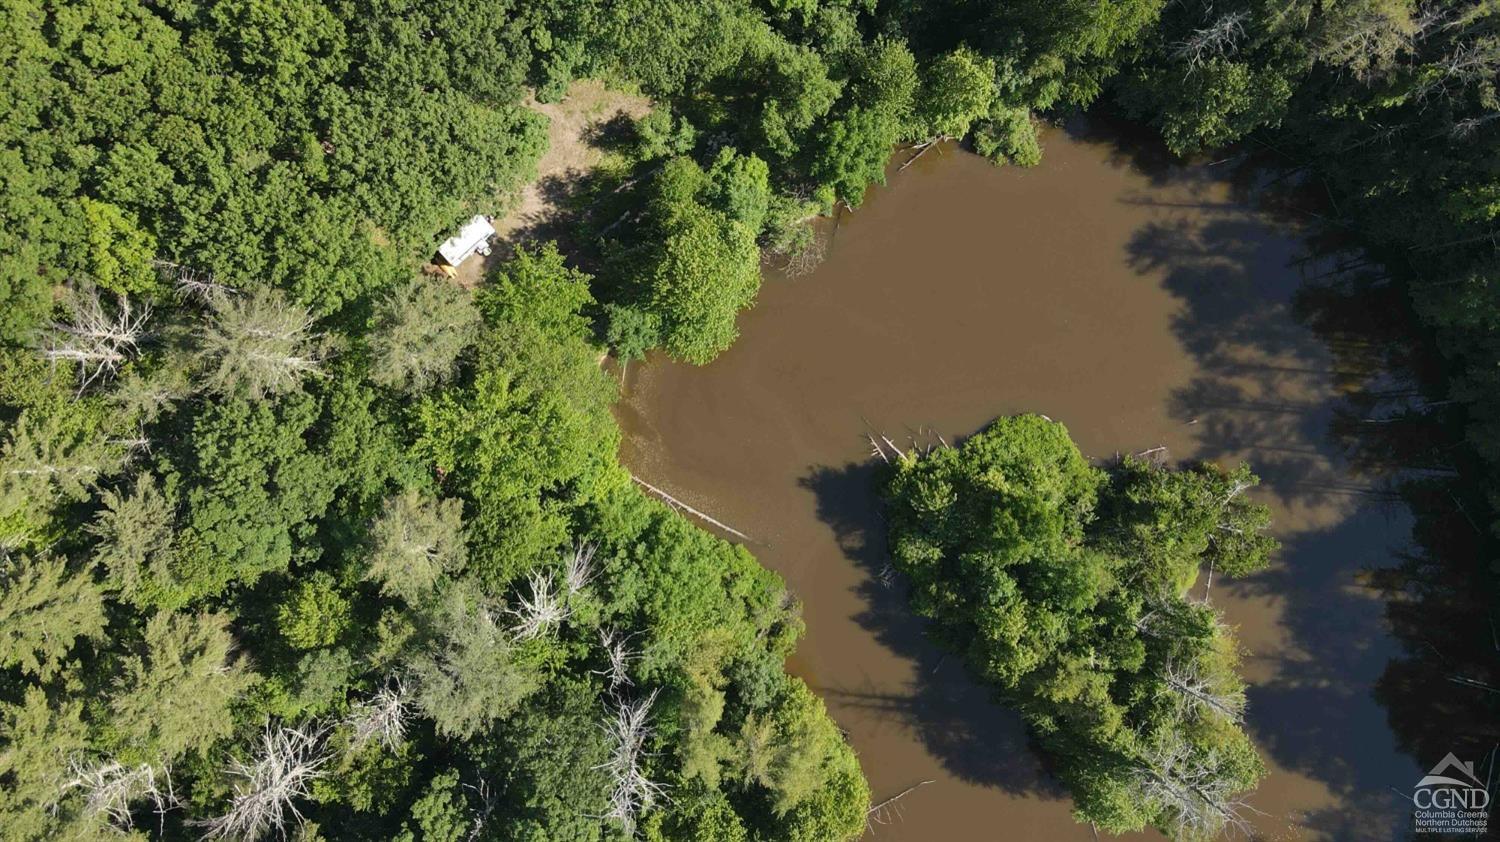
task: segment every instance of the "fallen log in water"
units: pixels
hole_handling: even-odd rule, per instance
[[[947,138],[943,136],[939,136],[909,148],[915,150],[915,154],[911,155],[906,162],[899,167],[897,171],[903,171],[910,166],[919,158],[929,150]]]
[[[867,820],[880,824],[886,824],[890,822],[892,816],[890,808],[897,805],[900,800],[921,787],[936,782],[932,780],[922,780],[899,793],[871,807],[867,812]]]
[[[671,506],[694,516],[722,530],[740,538],[749,543],[757,543],[746,534],[677,499],[663,490],[633,475],[632,480]]]

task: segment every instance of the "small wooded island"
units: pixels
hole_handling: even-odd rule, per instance
[[[1176,470],[1128,455],[1105,471],[1089,465],[1059,423],[1032,415],[1003,418],[958,446],[896,453],[885,485],[892,557],[911,582],[913,610],[934,620],[934,633],[1023,716],[1073,796],[1078,817],[1112,833],[1156,825],[1182,838],[1214,837],[1227,828],[1247,833],[1251,826],[1240,800],[1262,776],[1261,762],[1241,726],[1245,701],[1234,637],[1207,604],[1186,598],[1201,569],[1239,576],[1262,569],[1276,544],[1262,533],[1270,514],[1243,496],[1258,480],[1243,466],[1229,473],[1207,464]]]
[[[0,838],[837,842],[870,833],[906,793],[876,793],[816,684],[787,669],[804,629],[798,596],[751,552],[693,522],[698,510],[633,476],[618,461],[620,370],[651,352],[705,366],[733,347],[766,271],[815,285],[832,215],[857,213],[868,187],[944,144],[961,143],[1000,166],[1046,166],[1038,129],[1089,108],[1152,130],[1154,155],[1252,161],[1265,178],[1297,187],[1319,229],[1361,255],[1336,270],[1355,296],[1391,295],[1439,372],[1400,413],[1338,422],[1420,430],[1420,477],[1395,489],[1419,497],[1419,542],[1466,523],[1456,565],[1419,553],[1388,590],[1462,621],[1463,639],[1489,641],[1499,419],[1497,261],[1500,8],[1487,0],[1183,3],[1160,0],[522,0],[355,3],[308,0],[5,0],[0,38]],[[1247,465],[1164,464],[1143,453],[1096,466],[1044,415],[1013,415],[959,442],[921,450],[876,442],[894,566],[916,614],[1026,726],[1081,821],[1109,834],[1152,828],[1184,840],[1244,829],[1264,766],[1247,729],[1237,641],[1212,605],[1189,591],[1264,568],[1276,550]],[[1447,650],[1422,668],[1469,694],[1451,705],[1478,734],[1497,722],[1492,659]]]

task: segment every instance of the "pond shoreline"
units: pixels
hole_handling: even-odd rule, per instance
[[[1395,649],[1377,595],[1361,582],[1360,571],[1389,566],[1410,530],[1407,515],[1380,502],[1376,480],[1351,468],[1325,433],[1341,401],[1339,361],[1294,310],[1306,266],[1294,224],[1242,205],[1219,168],[1164,165],[1143,150],[1074,128],[1049,130],[1045,162],[1034,170],[999,169],[950,145],[898,172],[856,214],[840,216],[826,266],[796,281],[768,277],[758,307],[741,317],[741,340],[702,370],[655,358],[633,370],[617,415],[626,434],[621,459],[633,473],[771,545],[751,548],[803,600],[809,634],[790,666],[819,691],[859,752],[878,800],[926,778],[937,781],[902,801],[904,819],[871,829],[875,839],[989,839],[997,825],[1025,838],[1092,838],[1068,816],[1068,800],[1027,748],[1024,728],[930,644],[887,577],[865,433],[872,425],[899,440],[921,428],[934,429],[952,441],[1004,413],[1035,410],[1065,422],[1090,456],[1166,447],[1172,459],[1249,460],[1262,477],[1286,551],[1271,571],[1243,582],[1215,581],[1212,599],[1242,631],[1250,691],[1250,730],[1273,772],[1251,802],[1267,813],[1258,829],[1279,838],[1394,835],[1410,813],[1388,789],[1410,786],[1419,768],[1397,749],[1371,688]]]

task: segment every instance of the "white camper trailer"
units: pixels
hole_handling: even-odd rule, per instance
[[[438,255],[441,261],[440,265],[448,275],[452,276],[461,263],[474,254],[486,255],[490,254],[490,238],[497,234],[488,217],[477,215],[469,220],[454,237],[447,240],[438,247]]]

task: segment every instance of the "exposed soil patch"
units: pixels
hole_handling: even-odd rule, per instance
[[[557,182],[574,182],[600,162],[605,152],[593,140],[598,128],[622,115],[634,121],[651,111],[651,101],[643,96],[608,89],[598,80],[581,80],[573,83],[561,103],[539,103],[529,97],[525,105],[549,118],[549,146],[539,162],[537,178],[523,188],[518,205],[502,219],[496,221],[495,226],[500,237],[507,240],[524,239],[526,230],[544,225],[556,212]]]
[[[484,276],[494,256],[506,254],[514,244],[546,236],[553,222],[561,216],[561,205],[574,185],[602,160],[606,152],[596,140],[602,126],[620,118],[637,119],[651,111],[651,102],[645,96],[609,89],[599,80],[574,81],[561,103],[540,103],[529,94],[523,105],[548,117],[548,148],[537,164],[537,177],[523,187],[510,210],[493,221],[497,232],[495,252],[491,257],[474,256],[464,262],[454,280],[462,286],[472,288]]]

